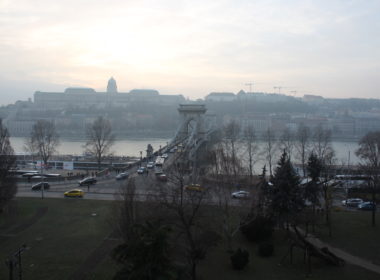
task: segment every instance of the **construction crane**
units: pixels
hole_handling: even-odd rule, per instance
[[[254,84],[254,82],[249,82],[251,83],[246,83],[245,86],[249,86],[249,92],[252,93],[252,89]]]
[[[274,90],[278,89],[278,93],[281,94],[281,89],[285,87],[279,86],[274,86],[274,88],[273,86]]]
[[[278,94],[281,94],[281,90],[284,89],[292,89],[297,87],[287,87],[279,86],[275,86],[273,87],[275,91],[278,89]],[[294,94],[298,92],[294,90],[289,92],[292,93]]]

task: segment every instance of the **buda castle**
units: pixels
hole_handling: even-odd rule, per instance
[[[135,103],[150,103],[160,105],[177,105],[185,101],[184,95],[161,95],[157,90],[149,89],[134,89],[128,92],[118,92],[115,79],[111,77],[108,82],[106,92],[98,92],[91,88],[72,87],[64,89],[64,92],[48,92],[36,91],[34,94],[34,102],[37,107],[48,109],[61,109],[73,107],[80,108],[126,107]]]

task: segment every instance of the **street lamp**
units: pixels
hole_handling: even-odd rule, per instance
[[[140,151],[140,168],[142,165],[142,151]]]
[[[44,199],[44,179],[43,166],[43,162],[41,159],[40,165],[41,173],[40,171],[41,175],[41,183],[42,181],[41,188],[41,199]]]
[[[27,250],[26,244],[23,244],[21,247],[6,260],[6,264],[8,265],[9,269],[9,279],[11,280],[15,279],[13,277],[13,271],[16,266],[18,266],[19,276],[19,280],[22,280],[22,271],[21,254],[26,250]]]

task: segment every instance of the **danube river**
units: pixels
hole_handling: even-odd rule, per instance
[[[122,156],[133,156],[140,157],[140,151],[142,151],[144,156],[148,144],[151,144],[156,151],[161,146],[165,146],[171,139],[163,138],[153,139],[117,140],[112,147],[112,151],[115,155]],[[332,144],[336,154],[336,164],[354,164],[358,163],[358,158],[354,155],[358,147],[357,142],[352,142],[334,141]],[[58,154],[82,155],[84,151],[83,147],[85,143],[84,141],[79,141],[67,140],[63,139],[57,148]],[[11,143],[14,149],[17,154],[25,154],[24,148],[25,138],[17,137],[11,137]],[[263,142],[260,142],[258,147],[263,148]]]
[[[111,148],[114,155],[121,156],[133,156],[140,157],[140,151],[142,151],[144,156],[146,148],[149,143],[153,146],[154,150],[158,150],[160,146],[165,146],[170,139],[137,139],[135,140],[117,140]],[[65,155],[83,155],[84,149],[85,141],[77,141],[62,139],[59,146],[57,148],[58,154]],[[14,149],[16,154],[24,154],[25,152],[24,147],[26,138],[16,137],[11,137],[11,144]]]

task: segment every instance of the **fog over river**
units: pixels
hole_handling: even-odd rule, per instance
[[[151,144],[155,150],[159,149],[160,145],[165,146],[170,139],[137,139],[135,140],[117,140],[111,148],[111,150],[115,155],[120,156],[136,156],[140,157],[140,151],[143,151],[143,155],[145,155],[145,150],[147,149],[147,145]],[[84,149],[85,141],[77,141],[71,140],[61,139],[60,144],[57,148],[58,154],[67,155],[83,155]],[[25,138],[19,137],[11,137],[11,144],[14,149],[16,154],[24,154],[25,150],[23,149],[25,141]]]
[[[120,156],[133,156],[140,157],[140,151],[143,151],[144,156],[148,144],[151,144],[156,151],[161,146],[165,146],[167,142],[170,142],[170,139],[163,139],[146,139],[124,140],[117,140],[111,149],[114,154]],[[332,144],[336,154],[337,164],[347,164],[349,159],[349,164],[354,164],[358,163],[358,158],[354,155],[358,147],[357,142],[352,142],[334,141]],[[84,141],[76,141],[63,139],[57,149],[59,154],[82,155],[84,150]],[[24,154],[25,152],[23,148],[25,142],[25,138],[17,137],[11,137],[11,143],[14,149],[17,154]],[[259,161],[256,166],[256,169],[263,165],[263,161]],[[259,142],[259,146],[262,148],[263,142]]]

